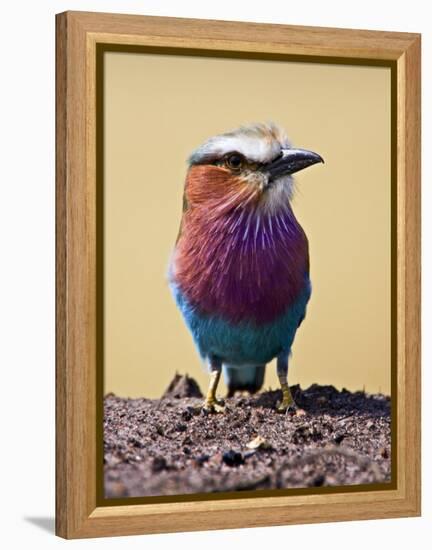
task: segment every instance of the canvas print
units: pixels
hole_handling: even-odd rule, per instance
[[[376,67],[141,53],[106,52],[104,64],[103,295],[103,495],[111,502],[161,496],[231,494],[259,495],[290,491],[386,487],[392,482],[392,452],[391,217],[391,143],[390,68]]]

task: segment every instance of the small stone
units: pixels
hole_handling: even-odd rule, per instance
[[[259,448],[263,449],[267,449],[271,448],[271,446],[263,437],[258,435],[245,446],[250,449],[259,449]]]
[[[323,486],[325,481],[325,477],[323,474],[319,474],[314,478],[313,483],[312,481],[313,486],[318,487]]]
[[[389,453],[387,449],[383,447],[378,450],[379,454],[382,458],[387,459],[389,458]]]
[[[340,433],[338,434],[336,434],[333,439],[336,444],[340,444],[345,438],[345,435]]]
[[[185,421],[190,421],[192,417],[192,415],[190,411],[186,409],[181,412],[181,418]]]
[[[144,448],[145,445],[144,444],[141,440],[135,437],[130,437],[128,441],[135,447],[140,448]]]
[[[201,465],[208,461],[210,457],[209,456],[208,454],[203,454],[195,458],[195,462],[199,465]]]
[[[161,436],[164,436],[164,432],[165,434],[163,427],[161,425],[157,425],[155,428],[157,434]]]
[[[244,459],[241,453],[231,450],[230,450],[223,453],[222,458],[223,462],[227,465],[231,467],[236,467],[242,464],[244,464]]]
[[[167,463],[166,459],[162,456],[156,456],[158,457],[154,457],[152,464],[152,471],[155,472],[159,472],[164,470],[167,469]]]

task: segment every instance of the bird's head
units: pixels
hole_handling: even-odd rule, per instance
[[[209,209],[213,208],[220,212],[239,208],[248,205],[272,211],[287,204],[293,196],[293,181],[292,174],[319,162],[324,162],[321,156],[311,151],[292,147],[284,131],[276,125],[270,123],[244,126],[232,131],[212,137],[195,150],[189,158],[189,167],[185,188],[185,200],[191,207],[202,205]]]

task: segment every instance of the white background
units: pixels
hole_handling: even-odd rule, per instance
[[[155,548],[161,544],[191,549],[246,546],[250,549],[271,545],[281,548],[327,548],[342,549],[430,547],[432,508],[431,449],[431,338],[431,245],[431,124],[432,92],[431,82],[432,48],[430,2],[417,0],[392,1],[364,0],[355,3],[342,0],[313,0],[251,2],[186,0],[144,1],[79,1],[35,2],[16,0],[3,4],[1,12],[0,145],[0,363],[2,376],[0,450],[1,543],[4,548],[55,548],[66,545],[83,548]],[[54,14],[68,9],[309,25],[419,32],[423,33],[423,152],[423,335],[423,518],[342,523],[104,539],[66,542],[53,536],[54,494]]]

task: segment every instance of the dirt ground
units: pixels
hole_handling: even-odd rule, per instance
[[[305,390],[297,386],[291,388],[299,410],[285,414],[276,413],[275,404],[281,396],[280,391],[267,391],[251,396],[237,396],[225,399],[225,414],[210,414],[200,410],[202,399],[200,388],[193,379],[177,375],[160,400],[120,398],[112,394],[106,395],[104,402],[104,440],[105,496],[109,498],[249,490],[347,485],[389,482],[391,473],[390,398],[383,395],[372,395],[362,392],[337,391],[334,387],[314,385]]]

